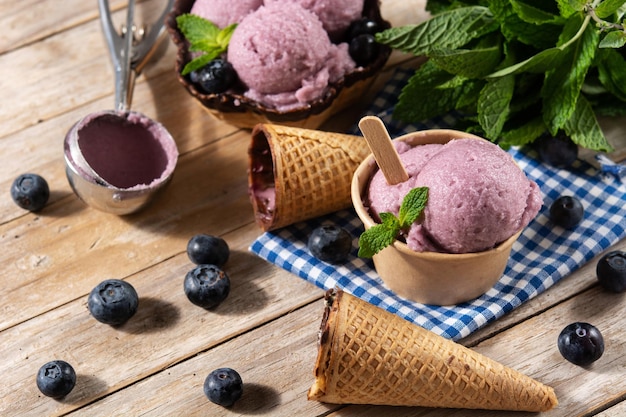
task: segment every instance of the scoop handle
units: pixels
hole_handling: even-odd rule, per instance
[[[402,163],[390,137],[381,119],[374,116],[364,116],[359,123],[359,127],[362,132],[377,163],[389,185],[393,185],[407,181],[409,177]]]

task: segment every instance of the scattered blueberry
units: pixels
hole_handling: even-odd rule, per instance
[[[558,338],[558,348],[563,357],[574,364],[581,366],[588,366],[600,358],[604,351],[604,341],[601,333],[596,327],[588,323],[582,322],[575,322],[565,327],[561,332]]]
[[[11,196],[14,202],[20,207],[27,210],[35,212],[43,208],[47,202],[50,194],[48,184],[44,178],[36,174],[31,173],[27,173],[19,176],[15,179],[11,187]]]
[[[226,407],[230,407],[242,396],[243,390],[243,383],[239,374],[234,370],[230,368],[220,368],[211,372],[206,378],[204,384],[204,393],[211,402]]]
[[[555,224],[567,229],[573,228],[581,222],[584,216],[584,209],[581,203],[577,198],[570,196],[561,196],[554,201],[550,207],[549,214],[550,220]]]
[[[351,22],[347,32],[347,36],[348,40],[350,40],[361,34],[368,34],[373,35],[383,29],[379,22],[366,17],[361,17],[363,18]]]
[[[227,262],[230,254],[229,247],[225,240],[219,237],[203,234],[199,234],[192,237],[189,241],[187,247],[187,253],[190,260],[197,265],[204,264],[212,264],[221,267]]]
[[[337,263],[346,259],[352,248],[352,236],[344,229],[335,225],[324,225],[313,230],[308,240],[308,248],[312,255],[321,260],[332,263]]]
[[[603,256],[598,262],[596,268],[597,278],[600,284],[606,289],[613,292],[620,293],[626,291],[626,252],[620,251],[611,251]]]
[[[100,322],[111,325],[120,325],[124,323],[136,313],[138,306],[138,294],[132,285],[125,281],[116,279],[109,279],[103,281],[93,288],[88,297],[88,308],[93,317]]]
[[[75,385],[76,381],[76,374],[72,366],[67,362],[60,360],[54,360],[43,365],[38,371],[36,381],[38,389],[46,396],[54,398],[60,398],[65,396],[71,392]]]
[[[578,156],[578,146],[567,136],[561,133],[556,136],[545,135],[537,139],[535,145],[541,159],[548,164],[558,168],[565,168],[571,166]]]
[[[217,94],[222,93],[230,88],[238,79],[237,73],[231,64],[225,60],[221,59],[216,59],[211,61],[205,66],[197,70],[190,73],[190,80],[194,83],[199,84],[206,94]]]
[[[186,274],[184,282],[184,290],[187,297],[193,304],[208,309],[214,308],[227,298],[230,290],[230,280],[227,274],[218,267],[214,265],[208,265],[206,264],[197,266]]]
[[[349,44],[349,54],[358,66],[366,66],[375,60],[379,52],[379,45],[372,34],[361,34],[352,39]]]

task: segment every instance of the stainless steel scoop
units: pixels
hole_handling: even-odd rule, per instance
[[[140,29],[134,24],[135,0],[129,0],[125,25],[119,35],[114,29],[108,0],[99,0],[100,20],[111,57],[115,75],[115,106],[113,110],[107,110],[87,115],[76,123],[67,133],[64,144],[67,178],[74,192],[89,205],[100,210],[118,214],[128,214],[143,208],[161,188],[169,182],[177,161],[178,153],[175,142],[169,133],[161,124],[138,112],[130,110],[135,79],[155,51],[164,29],[164,22],[175,0],[168,0],[165,9],[149,30]]]

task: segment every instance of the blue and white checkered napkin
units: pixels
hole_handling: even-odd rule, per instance
[[[447,338],[458,340],[509,312],[544,291],[625,236],[626,222],[626,188],[616,177],[609,180],[590,164],[578,160],[570,170],[555,169],[539,162],[532,153],[511,148],[510,152],[529,178],[537,182],[544,197],[544,205],[538,216],[524,231],[514,246],[504,275],[498,283],[484,295],[470,302],[444,307],[415,303],[397,296],[385,287],[375,271],[372,262],[357,257],[358,238],[364,229],[353,210],[346,210],[261,235],[249,249],[262,258],[324,289],[337,287]],[[332,265],[318,260],[308,252],[306,244],[310,231],[323,224],[337,224],[347,229],[354,238],[354,249],[347,262],[340,265]],[[391,119],[392,106],[397,100],[397,96],[411,73],[407,70],[397,70],[394,76],[375,100],[368,114],[375,114],[383,119],[393,138],[414,130],[449,127],[455,120],[453,115],[417,125],[403,125]],[[581,224],[571,231],[550,224],[547,215],[549,205],[561,195],[573,195],[580,199],[585,209],[585,216]]]

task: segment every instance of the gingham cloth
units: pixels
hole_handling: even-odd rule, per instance
[[[569,170],[556,169],[541,163],[532,151],[510,148],[510,153],[527,175],[540,186],[544,199],[544,204],[539,214],[523,232],[514,246],[504,275],[495,286],[482,296],[470,302],[445,307],[414,303],[396,295],[385,287],[375,271],[371,260],[357,258],[358,239],[364,228],[353,210],[345,210],[263,234],[251,245],[250,250],[262,258],[324,289],[337,287],[447,338],[458,340],[502,316],[541,293],[604,250],[617,242],[626,234],[626,189],[617,176],[610,176],[611,168],[604,174],[593,166],[579,159]],[[382,118],[393,138],[411,131],[432,128],[446,128],[454,124],[455,116],[451,115],[419,124],[408,125],[399,123],[390,117],[401,89],[411,74],[410,70],[399,69],[374,101],[367,114],[374,114]],[[353,235],[353,250],[347,262],[337,265],[328,264],[313,257],[307,249],[308,236],[313,229],[324,224],[337,224],[347,229]],[[585,212],[583,222],[571,231],[550,224],[547,216],[550,204],[561,195],[574,195],[582,202]],[[355,126],[353,133],[360,133]]]

